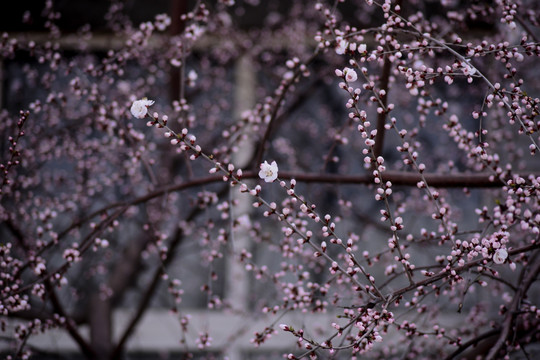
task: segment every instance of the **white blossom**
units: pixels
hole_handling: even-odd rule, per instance
[[[493,256],[493,260],[496,264],[500,264],[504,263],[508,256],[508,253],[506,249],[498,249]]]
[[[367,52],[367,45],[365,44],[359,44],[357,48],[358,52],[361,54],[362,54]]]
[[[344,68],[343,73],[347,82],[353,82],[357,80],[357,74],[355,70],[350,68],[346,68],[348,67]]]
[[[187,76],[188,80],[188,85],[192,87],[194,86],[198,78],[198,75],[196,71],[192,70],[190,70]]]
[[[471,76],[475,74],[476,73],[476,69],[475,67],[470,65],[471,64],[465,64],[462,68],[463,74],[469,76]]]
[[[133,116],[140,119],[143,119],[146,115],[148,111],[148,107],[154,104],[154,100],[140,99],[142,100],[138,100],[134,101],[132,105],[130,110]]]
[[[336,39],[337,45],[337,46],[335,50],[337,54],[341,55],[345,53],[349,46],[349,43],[345,40],[339,37]]]
[[[260,178],[265,180],[265,182],[272,182],[277,179],[278,173],[278,167],[276,161],[272,161],[271,165],[266,161],[260,165],[260,169],[259,176]]]

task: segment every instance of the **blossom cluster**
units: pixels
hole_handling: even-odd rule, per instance
[[[538,15],[532,0],[466,4],[446,0],[437,5],[417,2],[371,1],[289,1],[284,13],[277,2],[244,1],[220,1],[210,6],[197,1],[181,14],[156,14],[139,23],[130,22],[125,2],[113,1],[104,17],[107,29],[115,35],[110,48],[86,26],[79,27],[75,46],[61,28],[61,14],[51,0],[43,8],[44,37],[7,32],[0,37],[0,60],[9,71],[5,71],[6,105],[0,113],[2,187],[0,193],[0,311],[8,356],[25,359],[35,353],[34,336],[58,329],[66,332],[87,358],[128,358],[133,337],[150,306],[168,308],[178,331],[173,349],[189,356],[217,351],[225,357],[251,346],[269,346],[279,336],[283,358],[424,359],[460,357],[495,359],[532,353],[540,320],[538,289],[540,234],[540,169],[536,158],[540,151],[540,88],[535,80],[540,48],[537,38]],[[123,326],[116,326],[114,313],[126,304],[137,309]],[[218,318],[235,319],[225,331],[212,322]],[[265,15],[260,25],[252,24],[252,10]],[[110,336],[109,325],[120,330],[120,336]],[[22,17],[32,24],[31,10]],[[253,333],[244,345],[246,329]]]

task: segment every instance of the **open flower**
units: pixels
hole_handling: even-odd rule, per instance
[[[335,50],[337,54],[341,55],[345,53],[347,50],[349,46],[349,42],[340,37],[339,36],[336,40],[336,46]]]
[[[345,80],[348,82],[355,82],[357,79],[357,75],[356,71],[350,68],[346,67],[345,67],[343,71],[343,75],[345,76]]]
[[[504,263],[508,256],[508,253],[506,249],[499,249],[494,253],[493,257],[493,261],[497,264],[501,264]]]
[[[463,74],[467,76],[471,76],[475,74],[476,72],[476,68],[468,63],[465,63],[462,68]]]
[[[143,119],[146,115],[148,111],[148,107],[154,104],[154,100],[149,100],[145,98],[145,99],[138,100],[134,101],[132,105],[130,110],[133,116],[140,119]]]
[[[259,176],[260,178],[265,180],[265,182],[272,182],[277,179],[278,173],[278,167],[276,161],[272,161],[271,165],[266,161],[260,165],[260,169]]]

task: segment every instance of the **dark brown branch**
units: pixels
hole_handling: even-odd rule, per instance
[[[135,329],[143,315],[147,309],[158,285],[165,270],[174,258],[174,254],[176,250],[181,244],[184,237],[183,229],[179,228],[175,234],[171,242],[168,247],[167,256],[159,266],[155,270],[152,280],[149,285],[140,301],[135,314],[125,329],[121,337],[113,351],[110,358],[115,359],[119,358],[124,349],[125,344]],[[202,210],[201,208],[194,208],[186,218],[188,222],[195,218]],[[229,190],[228,186],[222,189],[218,194],[222,194]]]
[[[279,111],[287,93],[290,88],[302,74],[303,71],[298,68],[294,71],[294,75],[283,87],[282,91],[281,91],[277,100],[274,105],[269,122],[263,137],[259,143],[257,149],[255,158],[256,160],[254,166],[258,166],[262,161],[265,149],[266,144],[270,137],[274,127],[277,117],[278,111]],[[319,53],[319,47],[304,64],[306,66],[310,64],[316,57]]]
[[[107,206],[94,212],[85,218],[75,221],[66,229],[59,234],[58,241],[65,236],[72,230],[80,226],[94,217],[108,210],[118,207],[135,205],[140,204],[171,192],[180,191],[189,188],[217,182],[222,182],[224,178],[220,175],[214,175],[168,186],[127,202],[119,202],[107,205]],[[486,173],[468,173],[453,174],[423,173],[428,184],[433,187],[448,188],[459,187],[480,188],[501,187],[504,185],[498,180],[493,181],[489,178],[493,175]],[[312,183],[347,184],[361,184],[365,185],[373,183],[373,178],[370,174],[356,175],[322,174],[298,173],[282,171],[279,174],[280,179],[294,179],[301,182]],[[387,171],[382,174],[386,181],[391,181],[393,185],[404,186],[417,186],[417,183],[422,180],[418,173],[395,171]],[[244,173],[242,177],[246,179],[258,178],[258,173],[250,171]],[[41,249],[38,255],[46,249],[54,244],[51,242]],[[21,267],[19,274],[29,265],[28,263]],[[540,174],[532,174],[537,178]]]
[[[185,20],[181,20],[181,15],[187,13],[187,1],[177,0],[175,1],[170,1],[171,25],[169,29],[171,37],[181,34],[185,27]],[[178,69],[172,66],[170,73],[170,93],[171,99],[176,99],[180,100],[184,98],[184,81],[185,61],[182,61],[181,69]]]
[[[9,312],[7,315],[8,317],[13,318],[30,321],[37,319],[41,320],[43,323],[53,318],[52,314],[45,309],[42,308],[34,309],[32,302],[29,310],[26,310],[14,312]]]
[[[174,252],[181,243],[183,239],[183,229],[178,229],[168,249],[167,257],[163,262],[155,271],[151,281],[142,298],[133,317],[125,329],[120,339],[114,349],[109,359],[119,359],[127,341],[133,332],[149,305],[152,298],[155,294],[155,292],[161,280],[161,278],[167,265],[172,261]]]
[[[80,255],[84,254],[89,249],[93,242],[92,241],[104,231],[111,223],[128,209],[128,206],[124,205],[124,207],[120,209],[96,226],[90,234],[88,235],[81,241],[79,249]],[[35,283],[42,280],[50,281],[55,276],[64,274],[74,263],[67,261],[64,264],[56,268],[56,270],[44,275],[41,275],[36,281],[32,282],[27,285],[16,290],[12,293],[23,293],[33,287]],[[23,271],[31,265],[31,261],[29,261],[19,268],[14,276],[16,278],[22,275]],[[59,280],[53,280],[57,282]]]
[[[92,359],[96,358],[96,354],[87,342],[81,335],[78,331],[73,322],[64,309],[57,296],[53,286],[49,278],[47,276],[44,280],[44,285],[50,297],[53,308],[56,313],[61,316],[65,318],[65,325],[68,332],[86,357]]]
[[[98,210],[83,218],[75,220],[70,226],[63,231],[59,233],[58,238],[55,240],[59,241],[71,231],[81,226],[93,218],[106,212],[106,211],[121,207],[126,208],[120,211],[124,212],[129,206],[141,204],[152,199],[166,194],[171,192],[180,191],[189,188],[216,182],[220,182],[223,181],[222,176],[215,175],[161,188],[146,195],[139,197],[127,202],[118,202],[110,204]],[[47,249],[56,244],[56,241],[51,241],[38,251],[38,255],[42,254]],[[30,264],[26,262],[19,270],[19,276]],[[94,236],[96,231],[94,230],[89,237]],[[117,214],[113,214],[112,217],[116,218]],[[109,224],[110,220],[106,223]]]
[[[490,173],[453,173],[449,174],[429,173],[424,173],[423,175],[430,186],[442,188],[465,187],[475,188],[478,187],[502,187],[503,183],[496,178],[493,181],[489,178],[493,175]],[[347,184],[353,184],[364,185],[373,184],[373,178],[372,174],[352,175],[308,173],[300,173],[284,171],[279,171],[279,179],[294,179],[299,182],[314,183]],[[127,203],[119,203],[117,206],[121,204],[127,204],[134,205],[147,201],[152,198],[160,196],[164,194],[210,183],[223,181],[222,175],[214,175],[183,183],[172,185],[168,187],[157,190],[144,196],[133,200]],[[422,181],[420,174],[411,172],[395,171],[384,171],[383,176],[386,181],[391,181],[393,185],[406,186],[417,186],[418,182]],[[242,176],[243,179],[249,179],[258,178],[258,172],[246,171]],[[540,174],[533,173],[535,177],[540,175]]]
[[[534,33],[529,27],[525,21],[518,15],[513,16],[524,29],[527,33],[534,41],[538,43],[539,41],[537,37],[536,37]]]
[[[453,174],[423,173],[424,176],[429,186],[449,188],[454,187],[502,187],[503,185],[499,180],[491,181],[490,178],[491,174],[487,173],[467,173]],[[316,174],[284,172],[279,171],[279,179],[288,179],[293,178],[301,182],[333,183],[348,184],[373,184],[373,178],[371,174],[357,175]],[[398,185],[405,186],[417,186],[418,182],[422,181],[421,177],[418,173],[395,171],[386,171],[382,174],[385,181],[391,181],[394,186]],[[246,173],[243,177],[253,177],[257,174]]]
[[[114,268],[108,281],[108,286],[112,292],[112,296],[110,300],[113,305],[117,303],[122,297],[129,284],[131,281],[141,269],[139,265],[140,263],[140,255],[149,242],[140,236],[127,246],[120,261],[116,263]]]
[[[29,250],[28,244],[27,246],[25,239],[26,238],[21,229],[16,225],[11,217],[8,217],[6,221],[4,222],[10,231],[15,237],[17,241],[22,248],[27,254]]]
[[[130,205],[137,205],[171,192],[179,191],[194,187],[223,181],[222,175],[212,175],[209,176],[167,186],[127,202],[119,202],[110,204],[100,209],[85,217],[74,222],[65,230],[58,235],[59,240],[72,230],[80,226],[84,223],[108,210],[118,207]],[[423,173],[424,176],[430,186],[443,188],[460,187],[501,187],[504,185],[496,180],[491,182],[490,177],[493,175],[489,173],[454,173],[450,174],[428,173]],[[300,173],[281,171],[279,173],[279,179],[294,179],[301,182],[312,183],[353,184],[373,184],[373,178],[370,174],[356,175],[323,174],[315,173]],[[422,180],[418,173],[395,171],[386,171],[383,174],[385,180],[391,181],[393,185],[410,186],[417,186],[417,183]],[[258,172],[246,171],[241,178],[249,179],[258,178]],[[533,173],[535,177],[540,176],[540,174]]]
[[[451,360],[453,359],[468,348],[477,344],[482,341],[486,339],[494,336],[500,333],[500,329],[495,329],[489,331],[474,338],[461,345],[459,348],[447,357],[446,356],[445,360]]]
[[[385,126],[387,114],[386,110],[387,106],[387,100],[388,96],[390,71],[391,67],[391,62],[388,55],[386,55],[384,61],[380,83],[380,89],[385,91],[385,95],[380,97],[380,104],[383,108],[383,111],[378,114],[377,119],[377,133],[375,138],[374,153],[375,158],[382,155],[384,144]]]
[[[393,292],[391,295],[394,299],[420,286],[426,286],[432,283],[445,278],[451,276],[450,272],[441,272],[423,280]],[[528,252],[536,249],[540,248],[540,243],[535,243],[519,248],[513,249],[508,251],[508,254],[511,255]],[[465,265],[452,268],[456,273],[460,273],[464,271],[485,261],[487,259],[481,258],[474,260],[467,263]]]

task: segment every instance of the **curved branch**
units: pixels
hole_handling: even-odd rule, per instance
[[[73,340],[77,343],[79,347],[86,357],[91,358],[95,358],[96,354],[94,350],[82,336],[74,325],[72,320],[67,314],[64,309],[57,296],[53,286],[51,283],[49,278],[45,278],[44,283],[45,287],[50,296],[51,302],[55,311],[62,317],[66,319],[65,324],[67,329]]]
[[[434,275],[416,283],[400,289],[393,292],[391,295],[392,298],[396,298],[420,286],[425,286],[449,276],[451,276],[450,272],[441,272],[435,275]],[[540,248],[540,243],[536,243],[519,248],[513,249],[508,251],[508,254],[511,255],[522,253],[534,250]],[[487,259],[481,258],[469,262],[462,266],[459,266],[452,269],[457,273],[461,272],[479,264]],[[536,265],[540,272],[540,261]],[[525,287],[522,284],[520,287],[521,288]],[[530,284],[526,287],[530,286]]]
[[[453,359],[468,348],[477,344],[481,341],[496,335],[500,333],[500,329],[493,329],[470,340],[463,344],[455,351],[447,357],[446,356],[445,360],[451,360]]]
[[[181,243],[183,238],[183,229],[178,229],[169,247],[167,258],[163,261],[163,265],[158,267],[155,271],[151,281],[142,298],[133,317],[125,329],[120,339],[114,349],[109,359],[115,359],[120,358],[122,352],[128,339],[135,330],[140,320],[147,309],[153,296],[159,284],[165,268],[167,265],[173,258],[172,254]]]
[[[80,226],[94,217],[106,211],[119,207],[126,207],[143,203],[152,199],[169,193],[207,184],[220,182],[224,181],[222,175],[213,175],[201,178],[167,186],[137,198],[124,202],[118,202],[110,204],[81,219],[74,221],[70,226],[60,233],[57,240],[61,239],[65,236],[72,230]],[[465,187],[474,188],[482,188],[501,187],[505,185],[496,179],[492,179],[492,174],[484,173],[463,173],[453,174],[423,173],[422,175],[429,184],[434,187],[447,188]],[[349,184],[360,184],[367,185],[373,183],[373,176],[369,174],[355,175],[348,175],[309,173],[299,173],[283,171],[279,173],[280,179],[294,179],[301,182],[310,183]],[[385,171],[384,176],[385,180],[391,181],[393,185],[406,186],[417,186],[418,182],[422,180],[422,176],[417,173],[398,171]],[[243,174],[241,178],[251,179],[258,178],[258,172],[248,171]],[[38,251],[38,255],[54,244],[52,241]],[[28,267],[29,263],[25,263],[19,270],[19,274]],[[530,173],[536,177],[540,176],[540,174]]]
[[[140,320],[147,309],[164,272],[167,267],[174,258],[173,254],[177,248],[181,245],[184,235],[183,229],[179,228],[175,234],[168,248],[166,257],[162,262],[155,270],[154,274],[150,283],[138,305],[137,310],[121,336],[110,357],[111,359],[115,359],[119,358],[124,349],[124,347],[129,338],[134,331]],[[199,208],[194,208],[186,218],[186,221],[190,221],[203,210]],[[220,191],[220,195],[230,188],[229,187],[227,186]]]
[[[274,125],[276,121],[278,112],[281,106],[285,99],[285,95],[289,92],[288,91],[291,87],[302,74],[303,70],[301,70],[298,66],[292,78],[283,85],[280,84],[281,90],[279,96],[274,105],[269,122],[263,137],[259,143],[256,153],[255,157],[256,161],[254,166],[258,166],[262,161],[262,158],[264,154],[265,146],[268,141],[273,130]],[[319,53],[319,47],[315,51],[303,64],[307,66],[314,60]]]
[[[526,22],[525,22],[521,16],[517,15],[514,16],[514,17],[517,21],[523,28],[527,33],[535,42],[539,42],[539,39],[535,36],[534,32],[530,29]]]
[[[526,276],[525,276],[513,298],[512,302],[506,314],[506,318],[500,331],[500,335],[495,345],[490,350],[485,360],[492,360],[496,358],[499,352],[503,347],[510,334],[515,322],[521,301],[526,294],[530,286],[535,280],[540,272],[540,262],[537,258],[540,252],[536,252],[529,263],[529,265],[523,269],[523,273],[529,270]]]

